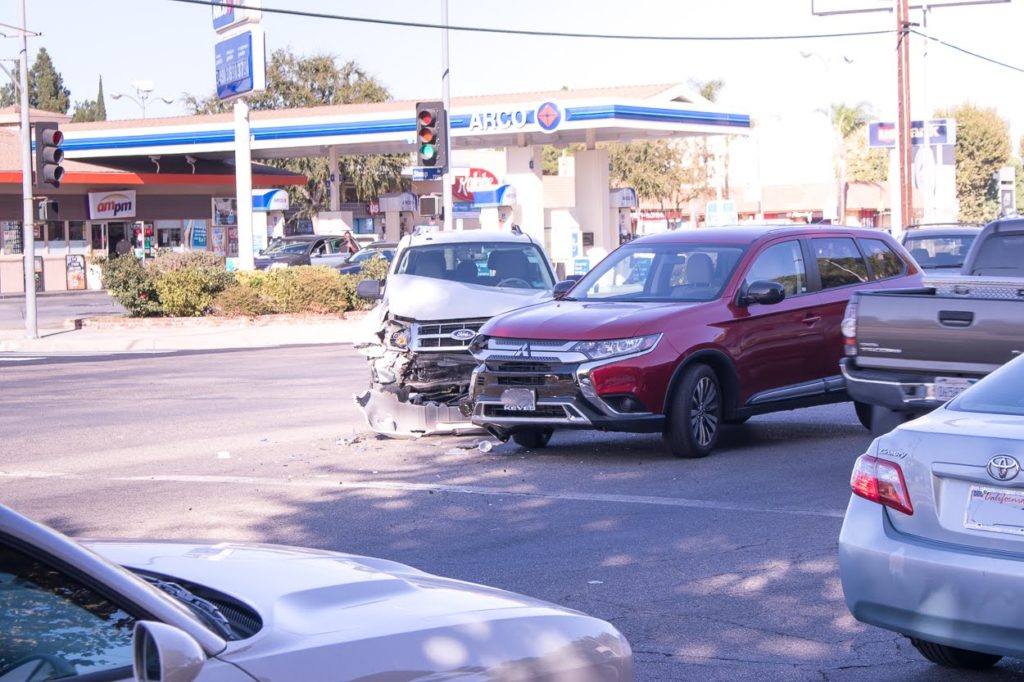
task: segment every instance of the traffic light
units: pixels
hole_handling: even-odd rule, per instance
[[[35,124],[35,130],[36,146],[35,150],[36,168],[35,187],[40,189],[49,188],[58,188],[65,169],[61,165],[65,155],[60,147],[63,141],[63,135],[56,122],[40,122]]]
[[[443,170],[447,168],[447,116],[442,102],[438,101],[416,103],[417,166],[435,168]]]
[[[59,219],[59,203],[53,200],[43,199],[38,203],[37,214],[38,220],[43,221],[54,221]]]

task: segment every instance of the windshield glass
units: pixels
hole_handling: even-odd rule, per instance
[[[743,252],[743,248],[735,245],[685,244],[640,244],[621,247],[612,253],[580,281],[572,291],[570,298],[584,300],[650,301],[708,301],[717,298],[730,277]]]
[[[990,275],[1020,277],[1024,277],[1024,234],[989,234],[987,238],[981,243],[977,256],[972,264],[972,275]]]
[[[926,269],[939,268],[959,268],[963,265],[965,257],[976,236],[972,234],[959,234],[955,235],[929,236],[907,236],[904,245],[921,267]]]
[[[393,257],[394,253],[392,249],[366,249],[355,254],[348,259],[348,263],[358,263],[378,257],[384,258],[390,261]]]
[[[310,242],[306,241],[300,242],[280,242],[269,247],[264,253],[268,255],[275,255],[287,253],[292,254],[303,254],[307,252]]]
[[[431,244],[404,249],[396,274],[406,274],[486,286],[547,290],[553,287],[553,276],[539,248],[534,243],[494,242],[475,243]]]
[[[1024,382],[1024,359],[1017,359],[1000,368],[961,394],[949,404],[949,409],[960,411],[1024,416],[1024,391],[1020,390]]]

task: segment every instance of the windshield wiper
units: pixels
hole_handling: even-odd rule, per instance
[[[139,575],[149,583],[184,604],[222,637],[229,640],[238,639],[229,621],[215,604],[194,594],[177,583],[166,581],[147,575]]]

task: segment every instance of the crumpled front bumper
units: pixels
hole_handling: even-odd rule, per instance
[[[376,433],[395,438],[415,438],[426,435],[458,435],[482,432],[482,428],[474,425],[458,406],[452,406],[433,403],[421,405],[400,401],[395,393],[377,390],[372,388],[354,396],[356,402],[363,411],[369,425]]]

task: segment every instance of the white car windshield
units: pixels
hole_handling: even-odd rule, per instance
[[[615,250],[573,288],[569,298],[583,300],[645,301],[709,301],[717,297],[730,277],[743,252],[740,246],[697,243],[674,244],[628,245]]]
[[[311,242],[305,241],[300,242],[281,242],[270,247],[264,252],[266,255],[291,254],[303,254],[307,252]]]
[[[553,276],[542,253],[534,243],[481,242],[473,243],[431,244],[404,249],[395,273],[440,279],[484,286],[545,290],[553,287]]]

